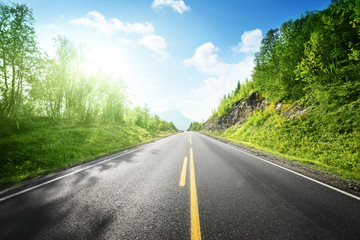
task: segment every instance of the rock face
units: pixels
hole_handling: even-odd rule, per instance
[[[308,109],[302,106],[296,105],[294,105],[289,109],[285,111],[283,111],[281,115],[287,119],[288,120],[292,119],[305,114],[306,113]]]
[[[225,129],[233,125],[238,124],[244,123],[247,119],[250,114],[256,110],[266,108],[268,104],[266,99],[260,95],[256,90],[247,98],[243,100],[233,107],[228,114],[221,117],[217,119],[209,119],[204,125],[204,129],[214,131]]]
[[[250,96],[243,100],[235,104],[228,114],[225,115],[216,119],[212,118],[205,122],[204,126],[204,130],[211,131],[216,131],[226,129],[233,125],[238,125],[243,123],[247,121],[248,117],[256,110],[265,109],[268,105],[267,99],[261,96],[258,91],[254,91]],[[275,109],[277,113],[287,120],[290,120],[303,115],[306,114],[309,109],[299,105],[295,105],[284,107],[282,103],[275,104]]]

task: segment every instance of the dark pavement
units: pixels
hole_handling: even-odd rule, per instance
[[[184,132],[129,151],[122,152],[66,171],[33,183],[34,189],[6,199],[11,191],[0,194],[0,239],[190,239],[191,229],[195,227],[191,220],[190,179],[190,147],[193,151],[200,228],[202,239],[360,239],[360,202],[358,197],[351,197],[257,158],[211,138],[194,132]],[[185,187],[180,187],[179,183],[184,157],[189,157]],[[54,179],[38,188],[36,184]],[[21,191],[13,188],[12,192]],[[22,189],[28,189],[26,184]]]

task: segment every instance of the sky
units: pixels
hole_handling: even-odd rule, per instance
[[[246,0],[205,0],[81,0],[21,0],[15,2],[24,3],[32,9],[35,20],[35,28],[40,48],[54,56],[53,39],[60,35],[65,36],[76,43],[84,45],[87,59],[83,67],[90,74],[100,70],[121,78],[127,86],[129,99],[133,106],[144,106],[145,102],[153,112],[161,112],[169,110],[180,110],[186,117],[199,121],[206,120],[218,105],[221,97],[235,88],[238,81],[244,82],[246,78],[251,79],[251,73],[254,66],[254,54],[259,50],[261,41],[269,29],[280,27],[282,23],[291,19],[295,20],[307,11],[322,10],[329,6],[332,0]]]

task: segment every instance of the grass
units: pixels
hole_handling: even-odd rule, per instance
[[[0,131],[0,188],[4,188],[13,184],[27,179],[71,166],[89,161],[102,156],[106,155],[173,134],[175,132],[169,132],[151,133],[139,127],[132,125],[97,125],[53,126],[47,122],[43,122],[27,126],[19,132],[10,125],[2,125]]]
[[[222,138],[233,141],[265,151],[293,161],[304,163],[348,179],[360,180],[360,98],[359,100],[343,106],[337,109],[331,109],[320,106],[315,107],[304,116],[289,120],[284,119],[278,112],[270,108],[256,112],[249,118],[247,122],[239,126],[233,126],[221,132],[206,132],[209,134],[215,135]]]

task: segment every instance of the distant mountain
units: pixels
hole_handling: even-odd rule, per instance
[[[165,111],[157,114],[161,119],[169,122],[171,121],[174,123],[178,130],[187,130],[192,122],[194,122],[194,120],[192,120],[186,117],[178,110],[168,110],[170,111]]]

